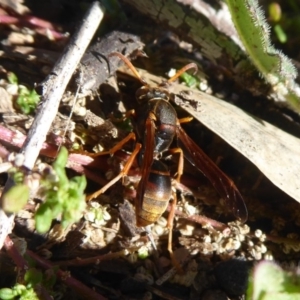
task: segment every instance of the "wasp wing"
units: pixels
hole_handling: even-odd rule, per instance
[[[155,134],[155,125],[153,120],[149,115],[146,121],[146,127],[145,125],[146,130],[144,138],[143,147],[142,152],[143,150],[143,155],[141,169],[141,177],[137,190],[137,196],[136,198],[137,200],[136,207],[137,205],[139,212],[142,208],[142,204],[147,182],[148,182],[150,172],[153,161],[154,158],[153,158],[155,146],[155,140],[154,142]]]
[[[177,125],[177,129],[178,145],[182,149],[187,160],[196,167],[207,177],[221,197],[225,199],[227,204],[234,214],[240,221],[245,222],[248,217],[248,213],[243,199],[240,193],[232,180],[224,173],[219,168],[200,148],[187,134],[180,125]]]

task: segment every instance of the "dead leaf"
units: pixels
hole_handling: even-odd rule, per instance
[[[179,105],[196,119],[223,139],[234,148],[241,153],[260,169],[263,174],[275,185],[297,201],[300,202],[300,139],[297,138],[262,120],[247,113],[233,105],[205,93],[184,87],[178,84],[174,84],[170,87],[169,91],[177,95],[175,101]],[[182,94],[183,90],[188,92],[189,96]],[[192,98],[192,101],[188,100]]]

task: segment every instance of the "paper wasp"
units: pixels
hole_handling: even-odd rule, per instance
[[[138,109],[131,114],[134,117],[135,131],[131,133],[107,153],[113,154],[131,139],[136,141],[134,150],[119,175],[109,182],[101,189],[90,196],[89,199],[92,199],[105,191],[117,181],[127,174],[137,155],[141,171],[141,178],[137,188],[137,196],[135,202],[137,226],[146,226],[155,222],[165,211],[169,202],[172,197],[172,188],[170,172],[168,168],[161,160],[163,152],[179,153],[178,171],[176,180],[179,181],[183,171],[184,157],[207,177],[221,197],[225,199],[227,204],[237,218],[243,222],[247,219],[247,209],[240,193],[231,179],[220,170],[217,166],[199,147],[187,134],[182,128],[180,123],[188,122],[190,118],[178,119],[176,111],[169,101],[172,96],[162,84],[155,87],[150,87],[139,74],[129,60],[120,53],[114,52],[110,56],[116,56],[123,60],[143,85],[136,93],[136,99],[138,103]],[[175,80],[184,72],[189,69],[198,67],[193,63],[184,67],[168,80],[169,83]],[[175,137],[177,140],[177,148],[169,149]],[[173,194],[174,202],[177,196]],[[172,220],[168,222],[172,227]],[[171,248],[169,239],[169,251]]]

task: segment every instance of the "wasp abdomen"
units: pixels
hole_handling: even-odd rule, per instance
[[[137,222],[137,226],[146,226],[152,224],[157,221],[160,216],[164,213],[167,207],[172,194],[172,190],[171,179],[169,171],[165,164],[158,160],[154,160],[150,171],[148,180],[145,185],[145,189],[144,193],[143,202],[141,206],[138,205],[136,210]]]

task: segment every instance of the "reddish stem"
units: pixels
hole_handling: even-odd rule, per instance
[[[10,25],[19,23],[19,19],[15,17],[7,15],[0,15],[0,22],[1,24],[5,24]]]
[[[23,20],[27,22],[27,23],[32,25],[35,26],[42,28],[48,29],[55,30],[55,26],[52,23],[42,19],[38,18],[34,16],[28,15],[26,15],[22,17]]]
[[[24,271],[21,273],[25,273],[25,269],[26,271],[28,268],[28,264],[27,262],[19,252],[17,248],[15,247],[14,242],[9,238],[11,237],[7,236],[4,242],[4,246],[7,252],[12,259],[13,260],[20,271]],[[52,298],[49,294],[45,287],[41,286],[38,289],[41,296],[42,294],[43,299],[47,300],[51,300]]]
[[[61,279],[68,287],[76,291],[83,299],[98,300],[106,300],[108,299],[104,297],[85,285],[71,276],[69,272],[65,272],[59,269],[56,272],[57,277]],[[54,265],[50,262],[40,257],[31,251],[27,249],[27,254],[39,264],[42,268],[47,269],[54,268]]]
[[[23,27],[24,26],[32,28],[37,32],[43,35],[48,36],[50,35],[54,40],[65,39],[67,35],[56,30],[57,26],[50,22],[36,17],[31,15],[22,15],[16,12],[8,7],[2,6],[0,14],[0,24],[4,24],[11,25],[13,24],[19,27]]]
[[[21,270],[27,269],[28,267],[27,263],[23,257],[15,246],[13,241],[11,240],[9,236],[6,236],[6,238],[4,242],[4,246],[6,250],[9,255],[13,260],[17,267]]]
[[[124,257],[124,251],[120,251],[120,252],[104,254],[105,255],[99,255],[94,257],[83,259],[78,259],[78,258],[66,261],[57,261],[53,263],[53,265],[66,266],[84,266],[92,264],[97,264],[102,261],[110,260],[119,258],[120,257]]]
[[[225,224],[217,221],[213,219],[206,217],[202,215],[193,215],[189,216],[182,212],[178,210],[175,211],[176,215],[180,217],[197,223],[202,225],[206,225],[208,224],[217,230],[221,231],[222,233],[227,235],[230,231],[229,227]],[[169,211],[169,206],[168,209]]]

